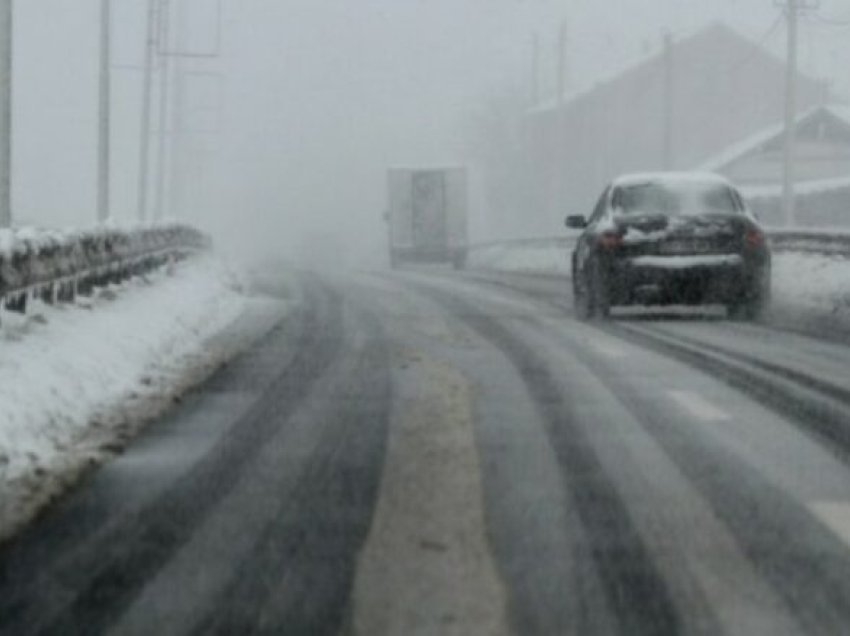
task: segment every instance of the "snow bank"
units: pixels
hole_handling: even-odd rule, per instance
[[[158,271],[144,280],[138,278],[98,294],[84,305],[38,306],[28,318],[4,312],[0,332],[0,535],[87,466],[120,447],[142,422],[164,410],[177,396],[179,388],[208,374],[226,352],[208,346],[211,337],[225,329],[251,308],[252,303],[273,302],[250,299],[238,291],[239,284],[221,263],[208,256],[183,262],[169,271]]]
[[[826,256],[787,252],[773,255],[773,298],[778,305],[796,306],[802,309],[814,310],[837,317],[843,316],[850,322],[850,260],[839,256]]]
[[[500,244],[494,244],[483,247],[477,247],[469,251],[467,265],[470,269],[482,269],[511,272],[534,273],[570,273],[570,255],[573,248],[555,240],[550,242],[531,243],[514,245]]]
[[[783,251],[773,253],[773,297],[777,310],[791,314],[800,311],[813,315],[830,316],[836,324],[844,323],[850,326],[850,259],[838,256]],[[548,244],[541,242],[535,244],[517,245],[495,244],[474,250],[470,253],[469,264],[470,269],[486,269],[496,271],[569,275],[569,259],[572,248],[552,241]]]

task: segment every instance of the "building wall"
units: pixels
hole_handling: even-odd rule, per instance
[[[801,141],[796,145],[795,176],[796,181],[812,181],[850,176],[850,146],[829,141]],[[779,184],[783,181],[784,157],[781,148],[772,148],[763,152],[743,157],[723,168],[721,172],[741,186],[752,185]]]
[[[850,187],[843,187],[822,192],[800,195],[796,196],[794,225],[799,227],[824,228],[850,228]],[[781,197],[769,197],[752,198],[748,200],[749,206],[758,217],[761,223],[769,227],[782,227],[786,225],[786,220],[784,216]]]
[[[663,53],[565,104],[563,108],[531,112],[522,126],[525,149],[532,172],[530,179],[539,195],[534,198],[537,231],[550,233],[560,227],[566,213],[588,213],[606,182],[624,172],[693,168],[735,142],[782,120],[784,99],[784,64],[724,26],[716,25],[689,39],[673,45],[671,58],[672,78],[672,156],[669,165],[665,160],[665,137],[667,72]],[[798,99],[801,110],[822,102],[826,95],[821,83],[802,77]]]
[[[803,182],[850,177],[850,120],[834,115],[831,108],[820,108],[802,116],[796,127],[795,166],[795,180]],[[784,136],[780,131],[775,136],[723,166],[720,171],[742,185],[780,184],[783,180],[784,158]]]

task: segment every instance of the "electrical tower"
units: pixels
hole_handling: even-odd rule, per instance
[[[13,24],[13,0],[0,0],[0,227],[9,228],[12,223],[11,198],[11,164],[12,112]]]
[[[100,48],[99,56],[98,139],[98,152],[97,167],[98,171],[97,190],[97,222],[102,225],[110,215],[110,163],[111,145],[110,141],[111,125],[111,85],[110,76],[111,54],[111,0],[101,0]]]
[[[165,214],[167,199],[170,199],[171,215],[178,213],[184,204],[183,187],[186,160],[187,114],[187,85],[190,77],[205,73],[193,70],[191,60],[202,63],[220,58],[222,45],[223,0],[208,0],[208,8],[212,11],[214,25],[210,41],[204,49],[185,41],[189,39],[191,22],[185,0],[159,0],[160,6],[156,54],[160,62],[160,78],[159,129],[156,167],[154,219],[161,219]],[[170,138],[170,153],[166,142]],[[170,162],[170,176],[166,169]]]
[[[151,106],[154,58],[157,44],[158,18],[159,20],[158,5],[155,0],[148,0],[146,28],[145,49],[140,135],[139,181],[138,186],[137,216],[139,222],[147,222],[148,212],[148,188]]]

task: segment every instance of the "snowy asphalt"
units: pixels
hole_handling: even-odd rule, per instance
[[[467,276],[412,272],[303,279],[304,304],[261,341],[188,397],[185,402],[0,552],[0,634],[771,634],[845,634],[850,616],[850,343],[710,317],[631,317],[605,324],[575,321],[564,280],[511,276]]]

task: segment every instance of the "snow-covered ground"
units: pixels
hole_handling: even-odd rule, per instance
[[[0,539],[90,466],[119,450],[144,423],[164,411],[189,387],[206,377],[224,360],[279,318],[287,310],[284,302],[247,296],[232,270],[211,256],[203,256],[108,290],[89,300],[66,306],[37,305],[26,318],[3,312],[0,333]]]
[[[572,248],[560,244],[555,240],[550,241],[540,240],[526,243],[510,244],[502,244],[496,243],[483,247],[478,247],[469,252],[467,265],[471,269],[481,269],[511,272],[546,273],[570,273],[570,255]]]
[[[850,324],[850,259],[834,256],[787,252],[775,252],[773,256],[773,297],[776,311],[782,313],[782,322],[788,325],[795,314],[807,322],[819,316],[829,318],[832,323]],[[470,255],[469,268],[511,272],[557,274],[569,275],[569,263],[570,247],[542,242],[535,245],[520,245],[514,246],[496,245],[474,250]]]
[[[830,319],[830,322],[850,327],[850,259],[838,256],[825,256],[789,252],[774,254],[773,262],[773,295],[776,311],[783,311],[787,313],[798,313],[802,318],[822,316]]]

